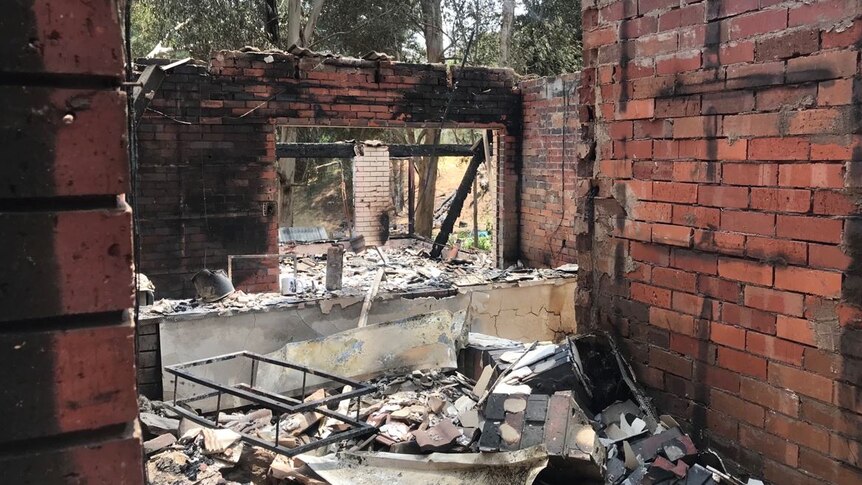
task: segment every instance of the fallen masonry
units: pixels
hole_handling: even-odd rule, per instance
[[[306,342],[297,342],[267,356],[241,352],[165,368],[174,378],[174,390],[169,402],[141,400],[141,419],[146,431],[147,472],[151,484],[282,483],[330,484],[379,483],[495,483],[712,484],[755,485],[758,479],[733,477],[714,450],[697,448],[682,426],[669,416],[660,414],[642,391],[612,338],[605,334],[580,335],[557,342],[521,342],[470,332],[463,314],[440,313],[364,327]],[[392,335],[403,335],[398,345],[392,346]]]

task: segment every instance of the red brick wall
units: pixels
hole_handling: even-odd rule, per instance
[[[576,207],[576,155],[579,139],[578,107],[577,90],[579,79],[577,73],[556,77],[524,81],[519,84],[523,99],[523,126],[520,215],[520,248],[522,259],[526,264],[536,267],[558,266],[565,263],[577,262],[576,237],[574,230]]]
[[[5,10],[0,45],[0,97],[5,109],[0,131],[5,156],[0,168],[0,251],[3,255],[0,292],[0,408],[3,412],[0,463],[4,482],[26,484],[65,483],[142,484],[141,449],[134,422],[137,413],[134,366],[133,327],[128,311],[132,303],[132,274],[131,213],[123,198],[130,184],[126,143],[126,96],[119,88],[124,76],[121,25],[116,2],[67,2],[60,16],[51,1],[16,1]]]
[[[595,197],[584,199],[581,214],[593,213],[591,233],[580,232],[580,255],[582,288],[593,292],[579,295],[580,321],[612,329],[622,337],[641,378],[661,408],[705,431],[701,440],[772,483],[860,483],[862,428],[862,278],[859,196],[860,128],[860,5],[857,0],[803,1],[744,0],[734,1],[625,0],[584,3],[585,69],[582,74],[581,119],[595,145],[584,144],[580,170],[589,174]]]
[[[202,267],[225,267],[227,254],[257,254],[277,252],[275,144],[275,125],[315,126],[438,127],[445,111],[447,127],[501,128],[504,142],[519,134],[520,104],[512,70],[477,68],[448,71],[443,65],[419,65],[314,57],[299,58],[285,54],[217,52],[208,66],[185,66],[172,73],[159,90],[139,128],[141,194],[142,270],[155,282],[159,296],[190,296],[195,294],[189,278]],[[252,291],[277,289],[277,267],[234,277],[238,287]],[[517,210],[497,230],[504,235],[499,254],[509,262],[517,257]],[[500,170],[501,199],[516,200],[513,177],[516,150],[502,150],[509,155]],[[459,83],[447,111],[447,103],[453,79]]]

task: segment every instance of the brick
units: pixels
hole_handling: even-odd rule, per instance
[[[862,471],[850,467],[813,450],[802,448],[799,453],[799,464],[801,468],[813,474],[823,478],[831,484],[840,485],[854,485],[862,482]]]
[[[693,206],[679,205],[674,205],[673,212],[673,224],[704,228],[715,228],[719,226],[720,214],[719,209]]]
[[[701,112],[704,114],[733,114],[742,113],[753,110],[755,105],[754,93],[747,91],[720,91],[720,92],[704,94],[701,101]]]
[[[658,31],[664,31],[694,25],[698,25],[704,23],[705,19],[705,8],[703,4],[696,4],[685,7],[668,11],[659,16]]]
[[[716,137],[721,133],[720,117],[716,116],[694,116],[696,117],[677,118],[673,120],[673,134],[674,138],[693,138]]]
[[[681,182],[700,182],[704,183],[717,182],[721,179],[721,164],[713,162],[673,162],[673,167],[672,176],[674,181]]]
[[[857,45],[862,41],[862,23],[857,20],[848,28],[843,30],[835,29],[821,32],[821,38],[822,50],[831,49],[837,47],[847,47]]]
[[[803,312],[803,297],[799,294],[759,287],[747,286],[744,291],[744,301],[746,306],[761,310],[794,316],[802,316]]]
[[[799,450],[798,446],[783,439],[763,431],[762,429],[756,429],[746,425],[740,425],[739,433],[741,445],[751,449],[760,451],[764,455],[794,468],[797,464]]]
[[[745,401],[726,393],[713,390],[710,394],[710,407],[715,410],[722,412],[737,419],[751,424],[755,426],[762,427],[764,423],[765,410],[761,406]]]
[[[646,159],[652,158],[652,140],[640,140],[636,141],[626,140],[618,141],[613,142],[614,158],[621,158]]]
[[[722,300],[734,302],[738,302],[741,296],[741,284],[703,275],[698,275],[697,290],[707,296]]]
[[[838,106],[850,104],[853,102],[854,79],[838,79],[828,81],[820,82],[818,86],[817,97],[817,102],[818,106]]]
[[[143,458],[140,440],[136,437],[128,436],[118,436],[87,443],[64,444],[52,447],[43,447],[30,449],[20,446],[20,451],[0,457],[0,463],[8,477],[15,477],[15,483],[24,484],[68,484],[72,483],[103,484],[143,484],[142,467]]]
[[[780,116],[779,113],[759,113],[757,114],[731,115],[723,117],[722,124],[722,135],[729,137],[752,137],[775,136],[779,135]]]
[[[693,335],[695,326],[694,317],[673,311],[655,307],[650,307],[649,320],[651,325],[677,333],[687,335]]]
[[[602,175],[617,178],[632,178],[632,161],[628,160],[603,160],[599,162],[599,170]]]
[[[844,410],[828,402],[819,402],[812,399],[802,399],[801,404],[801,416],[805,421],[815,425],[819,425],[831,430],[836,433],[858,440],[862,439],[862,415],[849,411]]]
[[[700,51],[691,51],[686,53],[679,53],[668,56],[656,57],[656,73],[659,75],[668,75],[700,69],[702,60]]]
[[[665,202],[688,203],[693,203],[697,201],[697,190],[698,186],[695,184],[690,184],[671,182],[653,182],[652,199]]]
[[[727,79],[725,87],[730,89],[758,88],[772,85],[783,84],[785,68],[784,62],[770,62],[754,64],[748,63],[734,64],[726,67],[726,73]]]
[[[637,57],[651,57],[676,51],[678,47],[678,36],[677,32],[661,32],[657,34],[642,36],[635,41]]]
[[[744,329],[715,322],[710,322],[710,340],[718,344],[734,348],[741,350],[745,349],[745,338],[746,333]]]
[[[776,322],[776,335],[780,338],[812,346],[816,345],[812,328],[808,321],[804,319],[790,317],[783,315],[778,315]]]
[[[707,409],[706,414],[705,425],[709,433],[714,433],[733,441],[738,441],[738,421],[729,416],[711,409]]]
[[[746,243],[746,255],[766,261],[782,264],[794,263],[799,264],[805,264],[807,260],[807,243],[801,242],[777,239],[769,237],[764,237],[748,236]]]
[[[635,19],[625,20],[620,24],[619,33],[619,37],[622,39],[633,39],[656,32],[658,23],[656,17],[648,16],[650,17],[640,17]]]
[[[15,158],[15,163],[0,164],[0,176],[5,182],[0,185],[0,198],[22,198],[64,196],[84,196],[129,193],[128,162],[125,140],[126,99],[124,94],[117,91],[103,91],[5,86],[0,86],[0,101],[4,105],[10,121],[0,128],[0,139],[5,140],[4,148],[9,155]],[[74,117],[72,123],[63,122],[67,114]]]
[[[775,215],[751,211],[723,211],[721,219],[721,229],[731,231],[751,234],[772,235],[775,230]]]
[[[841,270],[845,270],[849,268],[853,260],[842,250],[840,246],[815,244],[812,243],[808,245],[809,259],[809,263],[810,267]]]
[[[667,308],[671,308],[671,291],[666,289],[640,283],[632,283],[630,289],[631,298],[637,301],[661,307]]]
[[[781,30],[787,27],[787,9],[775,9],[773,10],[765,10],[732,18],[726,23],[729,40],[735,40],[769,32]]]
[[[672,268],[654,267],[652,273],[652,283],[655,285],[677,290],[695,292],[697,281],[697,275]]]
[[[800,366],[802,365],[804,347],[796,343],[780,339],[775,337],[754,332],[748,332],[746,348],[749,352],[766,357],[772,360],[776,360],[793,364]]]
[[[785,107],[799,108],[814,105],[817,94],[817,89],[815,85],[809,84],[803,84],[801,85],[788,85],[773,87],[758,91],[756,97],[756,109],[760,111],[781,109]]]
[[[740,374],[703,362],[707,356],[699,356],[699,360],[695,361],[694,374],[702,383],[710,387],[724,390],[736,394],[739,392],[740,382]],[[707,349],[711,354],[713,351],[710,345]]]
[[[783,289],[827,297],[836,297],[840,296],[842,280],[841,273],[805,268],[790,266],[776,268],[775,274],[775,288]]]
[[[622,219],[622,224],[615,227],[614,234],[619,237],[640,241],[648,242],[651,241],[652,235],[652,226],[649,224],[628,219]]]
[[[0,442],[28,439],[61,433],[100,428],[133,420],[138,415],[135,389],[133,331],[130,321],[122,325],[71,329],[5,333],[0,336],[0,363],[9,368],[26,369],[26,378],[5,381],[3,389],[4,399],[13,399],[16,405],[4,410],[8,421]]]
[[[759,6],[759,2],[755,0],[737,0],[733,2],[720,2],[708,5],[707,19],[710,20],[738,15],[750,11],[757,10]]]
[[[777,218],[776,235],[780,237],[809,241],[828,243],[837,243],[841,241],[842,231],[842,221],[817,217],[778,215]]]
[[[827,22],[832,23],[843,20],[847,17],[849,2],[839,0],[837,1],[827,1],[813,2],[809,4],[802,4],[790,9],[788,23],[791,27],[815,24]]]
[[[805,57],[794,58],[787,61],[786,82],[795,83],[838,78],[851,77],[855,74],[858,53],[848,49],[847,51],[837,51],[823,52]]]
[[[664,118],[690,116],[694,116],[701,113],[701,100],[699,96],[677,96],[668,98],[655,99],[654,110],[655,117]]]
[[[8,72],[81,74],[113,76],[117,80],[123,76],[124,63],[120,18],[113,3],[74,2],[64,6],[63,15],[58,15],[52,2],[43,0],[19,5],[7,14],[11,16],[6,24],[4,66],[3,70]]]
[[[857,467],[862,463],[862,444],[857,441],[849,440],[840,436],[835,434],[831,434],[830,439],[829,454],[839,460]]]
[[[831,402],[832,398],[832,381],[827,378],[808,372],[773,362],[769,362],[768,376],[769,382],[777,386],[781,386],[807,396],[827,402]]]
[[[747,208],[749,205],[749,192],[748,188],[742,187],[716,186],[700,186],[698,192],[698,198],[697,203],[702,205],[726,208]]]
[[[810,147],[808,140],[797,137],[783,137],[779,138],[757,138],[750,141],[749,146],[749,158],[753,160],[762,160],[766,161],[775,160],[804,160],[808,158]]]
[[[819,30],[798,30],[796,31],[785,32],[774,36],[757,40],[756,49],[756,61],[766,61],[784,59],[809,54],[818,50],[819,46]]]
[[[644,99],[642,100],[630,100],[621,105],[617,105],[615,113],[615,120],[626,120],[652,118],[654,114],[654,109],[655,107],[653,99]]]
[[[773,269],[771,265],[766,265],[742,259],[728,258],[721,257],[718,261],[718,273],[721,277],[733,280],[768,286],[772,284],[773,278]]]
[[[800,401],[797,395],[789,391],[771,386],[764,381],[746,377],[740,378],[740,395],[743,399],[760,404],[766,408],[796,418],[799,414]]]
[[[796,467],[788,467],[770,460],[764,460],[764,478],[771,483],[782,484],[784,483],[798,485],[822,485],[822,481],[818,478],[805,474],[803,470],[797,470]]]
[[[638,139],[647,138],[662,138],[670,136],[672,125],[668,120],[655,119],[653,120],[637,120],[633,122],[634,138]]]
[[[637,11],[639,15],[641,15],[658,10],[662,10],[678,6],[679,4],[678,0],[638,0],[638,6]]]
[[[800,164],[782,165],[779,169],[779,185],[787,187],[841,188],[844,186],[844,170],[843,165],[839,164],[815,163],[817,164],[806,163]]]
[[[714,255],[674,249],[672,252],[671,266],[684,270],[713,275],[717,274],[717,257]]]
[[[735,140],[721,139],[718,138],[714,139],[699,139],[693,140],[687,139],[679,141],[679,158],[690,158],[698,160],[746,160],[747,156],[747,145],[748,141],[740,139]]]
[[[753,62],[755,59],[755,43],[752,41],[741,41],[723,44],[719,47],[718,56],[714,63],[709,63],[705,62],[705,66],[719,65],[718,59],[724,65],[747,62]]]
[[[127,310],[132,304],[132,256],[130,211],[121,210],[91,210],[85,211],[0,213],[0,233],[4,234],[0,248],[6,259],[5,266],[6,270],[0,277],[0,287],[6,288],[4,298],[17,304],[8,306],[0,316],[0,321],[46,317],[67,314],[109,312]],[[55,293],[46,294],[47,288],[58,288]],[[15,228],[29,228],[26,232]]]
[[[834,191],[816,191],[814,195],[813,210],[815,214],[834,215],[851,215],[858,214],[860,211],[855,199],[843,193]]]
[[[675,291],[672,296],[672,309],[692,315],[702,319],[706,319],[717,318],[720,313],[720,303],[716,301],[710,300],[696,295]]]
[[[634,219],[653,222],[671,222],[672,214],[672,204],[642,201],[638,201],[632,209],[631,215]]]
[[[742,352],[725,347],[718,347],[718,365],[724,368],[746,375],[764,379],[767,377],[767,363],[765,359],[754,356],[749,353]]]
[[[650,365],[657,368],[678,376],[690,379],[692,371],[692,363],[685,358],[657,348],[652,346],[649,351],[649,361]]]
[[[689,227],[661,224],[652,224],[652,241],[655,243],[684,247],[690,247],[692,238],[692,229]]]
[[[787,121],[786,128],[786,133],[791,135],[806,134],[821,134],[834,135],[847,134],[852,132],[854,124],[851,112],[843,108],[833,107],[834,108],[808,109],[791,113]]]
[[[658,265],[665,266],[669,265],[670,257],[669,248],[667,248],[652,244],[645,244],[636,242],[632,242],[630,252],[632,258],[638,261],[643,261]]]
[[[663,161],[648,160],[646,161],[636,161],[633,165],[633,176],[637,179],[641,179],[646,183],[650,180],[665,180],[669,181],[672,180],[673,162]]]
[[[811,205],[811,192],[807,190],[781,189],[770,188],[751,188],[751,208],[777,212],[808,212]]]
[[[717,252],[724,254],[737,255],[742,255],[744,251],[745,236],[741,234],[725,232],[695,229],[694,234],[694,248],[704,251]]]

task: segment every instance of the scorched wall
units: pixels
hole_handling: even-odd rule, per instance
[[[208,65],[189,65],[171,71],[139,125],[141,268],[154,282],[160,297],[194,296],[190,277],[203,267],[225,268],[227,255],[277,253],[275,126],[281,125],[363,127],[470,127],[499,129],[502,156],[498,176],[499,215],[496,228],[499,234],[498,257],[507,262],[518,258],[516,142],[520,137],[520,97],[515,88],[515,74],[508,69],[451,68],[441,65],[418,65],[329,57],[299,57],[281,53],[218,52]],[[278,269],[272,261],[252,267],[234,269],[234,284],[247,291],[277,290]]]
[[[579,320],[615,330],[623,339],[639,374],[661,408],[703,430],[702,441],[775,484],[862,483],[860,444],[862,440],[862,221],[860,217],[860,88],[859,55],[862,32],[859,1],[839,0],[813,2],[768,0],[706,1],[655,0],[583,1],[585,60],[579,95],[585,137],[578,166],[591,186],[578,209],[585,231],[579,231]]]
[[[122,25],[116,0],[64,2],[61,15],[52,1],[23,0],[5,3],[0,32],[0,100],[4,108],[0,130],[4,158],[0,166],[0,370],[0,409],[4,415],[0,443],[0,476],[5,484],[142,484],[141,444],[136,429],[137,405],[135,387],[133,325],[128,311],[132,304],[132,266],[131,211],[123,199],[130,182],[126,140],[126,97],[120,86],[124,79]]]

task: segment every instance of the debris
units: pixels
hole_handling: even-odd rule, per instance
[[[420,430],[414,433],[416,442],[422,451],[443,451],[449,449],[455,440],[462,435],[461,429],[456,428],[449,418],[440,421],[437,425],[424,430]]]
[[[426,456],[390,453],[344,452],[322,457],[304,456],[303,460],[316,472],[333,485],[410,485],[431,483],[445,485],[463,484],[496,485],[502,483],[531,485],[540,472],[548,463],[548,455],[540,446],[526,450],[488,454],[480,453],[459,454],[435,453]]]
[[[327,291],[333,291],[340,290],[342,286],[343,262],[344,250],[343,246],[335,245],[327,249],[326,272],[326,278],[325,287]]]
[[[171,434],[176,435],[179,428],[180,421],[176,419],[168,418],[149,412],[142,412],[139,416],[142,423],[150,434],[157,436],[165,434]]]
[[[191,279],[196,289],[198,298],[205,302],[210,303],[219,301],[234,292],[235,288],[225,272],[222,270],[211,271],[207,269],[202,269]]]
[[[361,310],[359,321],[357,327],[361,328],[366,326],[371,305],[379,290],[380,284],[385,273],[385,268],[379,268],[371,286],[368,291]]]
[[[176,442],[177,440],[175,436],[171,434],[164,434],[143,443],[144,453],[149,456],[166,448]]]

